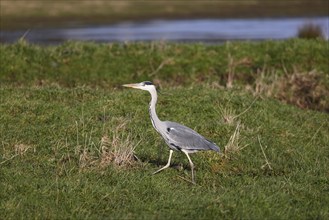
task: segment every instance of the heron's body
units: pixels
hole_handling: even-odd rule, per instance
[[[170,148],[170,152],[168,161],[167,165],[155,172],[154,174],[159,172],[168,167],[169,167],[173,150],[182,152],[186,154],[190,163],[192,172],[192,180],[194,183],[194,174],[193,170],[194,166],[189,156],[189,153],[194,153],[200,151],[207,150],[211,150],[219,152],[219,147],[214,143],[210,141],[190,128],[178,123],[169,121],[161,121],[158,117],[156,113],[155,107],[157,102],[157,94],[155,86],[150,82],[141,82],[143,83],[131,84],[127,84],[123,86],[145,90],[149,91],[152,97],[150,102],[149,111],[152,124],[155,129],[162,137]]]
[[[169,121],[165,121],[161,123],[163,123],[164,131],[158,133],[160,133],[168,146],[169,146],[170,149],[178,151],[185,150],[189,153],[192,153],[204,150],[210,150],[219,151],[218,147],[212,142],[208,140],[190,128],[178,123]]]

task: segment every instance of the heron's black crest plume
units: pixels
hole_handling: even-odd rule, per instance
[[[144,83],[143,81],[144,85],[154,85],[152,82],[148,81],[144,81]]]
[[[158,93],[159,92],[161,94],[163,94],[161,91],[159,86],[157,86],[150,81],[143,81],[145,82],[141,82],[145,85],[154,85]]]

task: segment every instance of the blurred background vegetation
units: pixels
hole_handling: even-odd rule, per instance
[[[88,0],[79,1],[75,0],[59,1],[19,0],[0,0],[1,16],[0,24],[2,29],[29,28],[56,26],[60,26],[90,24],[106,24],[120,21],[131,20],[163,19],[208,18],[249,18],[272,17],[288,17],[305,16],[309,17],[316,16],[328,16],[329,1],[325,0],[276,0],[230,1],[194,1],[182,0],[162,1],[158,0],[154,1],[134,1],[124,0],[120,1]]]

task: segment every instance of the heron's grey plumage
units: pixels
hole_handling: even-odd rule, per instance
[[[151,95],[151,101],[149,107],[149,112],[152,124],[155,129],[163,138],[170,149],[170,153],[168,161],[166,165],[162,168],[155,172],[154,174],[159,172],[168,167],[169,167],[173,150],[177,151],[181,151],[186,154],[187,157],[191,166],[192,176],[192,180],[194,183],[194,166],[189,156],[189,153],[192,153],[205,150],[211,150],[219,152],[219,148],[216,144],[209,140],[190,128],[178,123],[169,121],[161,121],[158,117],[156,113],[155,107],[157,102],[157,94],[156,87],[150,82],[143,82],[135,84],[126,84],[122,86],[140,89],[149,91]]]
[[[171,149],[178,150],[184,149],[191,153],[203,150],[213,150],[218,152],[219,148],[212,142],[208,140],[190,128],[175,122],[174,122],[167,121],[163,122],[166,127],[166,131],[164,135],[163,136],[166,142]]]

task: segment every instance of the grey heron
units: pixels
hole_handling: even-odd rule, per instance
[[[149,106],[149,112],[152,124],[155,129],[162,137],[170,149],[169,154],[169,158],[167,164],[163,167],[152,174],[155,174],[169,167],[172,157],[173,151],[180,151],[184,153],[187,157],[191,168],[192,178],[192,182],[195,183],[194,176],[194,165],[189,155],[190,153],[194,153],[200,151],[207,150],[211,150],[219,152],[219,148],[216,144],[209,140],[204,137],[192,129],[181,124],[175,122],[167,121],[161,121],[156,114],[157,92],[155,85],[154,86],[152,82],[146,81],[141,83],[129,84],[125,84],[122,86],[138,89],[144,90],[148,91],[151,95],[151,100]]]

